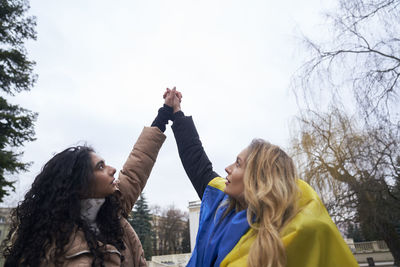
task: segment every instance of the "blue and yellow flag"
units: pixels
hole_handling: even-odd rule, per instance
[[[347,267],[359,266],[354,257],[315,191],[304,181],[299,180],[298,185],[301,192],[301,197],[299,204],[300,211],[281,232],[282,241],[286,249],[287,261],[287,267],[336,267],[340,266]],[[224,194],[225,182],[223,178],[217,177],[209,183],[204,193],[201,206],[199,228],[196,240],[196,245],[191,258],[187,266],[221,266],[225,267],[246,266],[248,254],[255,237],[254,232],[247,223],[246,210],[236,213],[232,211],[221,220],[226,208],[222,203],[229,198]]]

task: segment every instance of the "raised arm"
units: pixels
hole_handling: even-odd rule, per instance
[[[166,99],[163,107],[158,110],[158,114],[150,127],[145,127],[135,144],[126,161],[119,175],[119,190],[122,195],[122,206],[127,215],[131,211],[135,202],[144,188],[156,160],[159,151],[166,137],[163,133],[165,131],[168,120],[172,118],[173,113],[173,109],[169,99]]]
[[[122,206],[127,215],[131,211],[135,202],[144,188],[156,160],[159,151],[166,137],[157,127],[144,127],[142,132],[129,155],[119,175],[119,190],[121,193],[123,198]]]
[[[178,108],[175,102],[174,109],[174,122],[172,126],[178,149],[179,154],[184,168],[188,176],[201,200],[207,185],[211,180],[219,175],[215,172],[213,170],[212,164],[208,158],[203,147],[191,116],[185,116],[183,112],[180,109],[180,104]]]

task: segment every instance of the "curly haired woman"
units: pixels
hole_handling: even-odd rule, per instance
[[[71,147],[57,154],[47,162],[35,179],[30,190],[26,193],[25,198],[12,213],[12,226],[5,244],[4,255],[6,259],[5,266],[136,266],[146,266],[143,250],[137,235],[126,219],[136,201],[144,187],[157,157],[158,152],[165,139],[164,130],[169,118],[172,114],[171,97],[166,97],[164,106],[160,108],[158,114],[151,127],[145,127],[129,155],[120,173],[118,181],[114,177],[116,169],[106,164],[104,160],[89,147],[85,146]]]
[[[215,172],[203,148],[192,118],[184,115],[180,108],[181,92],[167,90],[165,96],[175,95],[173,105],[174,113],[172,126],[181,160],[187,174],[202,201],[200,212],[200,218],[196,244],[190,260],[187,266],[209,266],[292,267],[335,267],[339,266],[356,267],[357,263],[315,191],[303,181],[298,179],[293,161],[284,151],[277,146],[260,139],[253,140],[250,145],[238,154],[234,163],[226,167],[227,177],[223,179]]]

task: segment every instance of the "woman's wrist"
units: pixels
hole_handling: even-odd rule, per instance
[[[166,125],[167,125],[169,120],[173,120],[173,109],[172,107],[165,104],[158,110],[158,113],[151,126],[156,127],[158,127],[163,133],[166,129]]]
[[[176,118],[183,117],[185,116],[182,110],[179,109],[177,112],[173,113],[172,119],[170,120],[174,121]]]
[[[174,111],[173,107],[168,105],[169,104],[165,104],[164,103],[163,108],[165,108],[167,114],[168,113],[173,114],[174,112]]]

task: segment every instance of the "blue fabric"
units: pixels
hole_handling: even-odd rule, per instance
[[[249,230],[249,225],[246,218],[246,209],[237,213],[231,211],[222,221],[221,219],[226,209],[226,206],[219,208],[220,204],[227,200],[228,196],[222,191],[209,185],[205,189],[200,210],[199,228],[196,240],[196,245],[194,249],[190,260],[187,266],[199,266],[203,267],[212,266],[219,266],[222,261],[233,248],[244,234]]]

